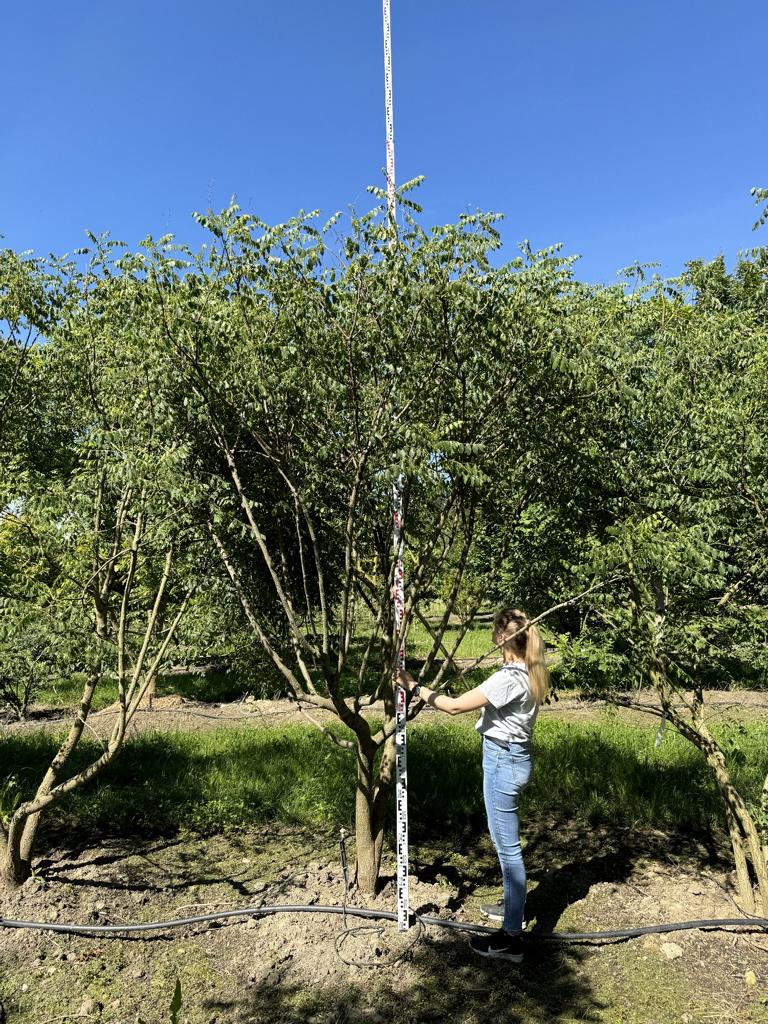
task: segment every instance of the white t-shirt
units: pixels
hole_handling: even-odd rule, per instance
[[[483,707],[476,728],[481,735],[504,742],[526,743],[530,741],[539,708],[531,692],[527,668],[523,664],[512,663],[503,665],[478,687],[490,702]]]

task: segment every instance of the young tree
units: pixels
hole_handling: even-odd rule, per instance
[[[591,574],[617,574],[622,582],[589,602],[588,639],[625,678],[649,679],[659,699],[654,712],[702,751],[723,798],[742,904],[749,913],[754,909],[753,882],[768,906],[768,871],[765,832],[768,784],[763,788],[762,805],[748,800],[734,785],[731,756],[714,737],[704,714],[705,687],[744,675],[764,678],[766,667],[767,596],[765,390],[768,383],[768,320],[762,295],[767,280],[765,251],[740,262],[734,275],[728,275],[722,262],[691,264],[682,282],[657,282],[628,296],[616,289],[597,293],[585,308],[579,328],[584,344],[581,365],[582,388],[596,396],[585,413],[591,420],[586,429],[600,454],[585,478],[600,507],[582,543],[582,565]],[[632,697],[621,693],[612,699],[632,705]]]
[[[77,277],[81,298],[59,313],[37,363],[41,393],[50,399],[35,412],[51,435],[63,440],[59,451],[44,472],[32,470],[30,458],[21,472],[4,464],[2,474],[4,501],[2,536],[6,570],[2,584],[2,620],[11,631],[33,620],[44,626],[54,656],[66,643],[68,670],[84,680],[80,705],[54,757],[29,798],[21,800],[0,824],[0,876],[6,885],[17,886],[29,875],[41,820],[47,810],[103,771],[119,754],[135,711],[162,667],[189,600],[189,553],[178,513],[182,495],[177,488],[176,449],[158,441],[160,414],[152,407],[151,388],[136,401],[136,387],[142,383],[141,346],[126,324],[114,318],[114,291],[129,284],[97,274],[92,266],[84,277]],[[115,678],[117,685],[116,722],[102,750],[83,767],[72,768],[72,757],[80,744],[97,687]]]

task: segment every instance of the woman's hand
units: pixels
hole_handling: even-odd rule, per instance
[[[401,686],[410,692],[412,691],[417,684],[413,676],[406,669],[398,669],[396,676],[396,682]]]

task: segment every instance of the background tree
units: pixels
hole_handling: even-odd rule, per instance
[[[3,635],[24,636],[28,645],[41,627],[49,640],[47,659],[55,661],[65,649],[68,674],[82,678],[82,694],[77,713],[33,796],[14,807],[0,826],[0,874],[7,885],[18,885],[29,875],[41,817],[49,807],[92,779],[117,757],[136,709],[161,668],[189,599],[187,536],[176,518],[180,501],[175,449],[158,442],[158,418],[152,407],[150,377],[147,391],[137,390],[144,368],[140,345],[129,346],[129,329],[111,319],[113,291],[128,286],[98,273],[103,247],[97,244],[91,268],[77,282],[82,297],[60,312],[37,364],[49,402],[36,415],[46,414],[52,435],[68,439],[55,471],[4,471],[3,484],[7,502],[3,518],[3,547],[12,554],[4,582]],[[115,724],[101,752],[83,767],[71,768],[73,755],[80,745],[96,689],[108,679],[116,679],[118,697]],[[9,671],[8,644],[1,652],[0,671]]]
[[[60,417],[53,415],[55,401],[48,376],[43,372],[45,339],[55,327],[72,296],[66,264],[42,261],[7,249],[0,251],[0,595],[0,700],[0,704],[22,718],[38,684],[53,672],[56,643],[54,624],[30,612],[21,595],[29,578],[29,567],[18,560],[14,545],[14,526],[23,521],[24,496],[30,489],[43,489],[53,482],[68,462],[70,436]]]
[[[750,194],[754,197],[755,205],[759,205],[762,203],[768,201],[768,188],[752,188]],[[755,230],[768,222],[768,204],[760,212],[758,219],[754,226]]]
[[[753,805],[734,788],[730,760],[737,753],[722,748],[709,728],[704,711],[705,687],[766,677],[765,464],[766,313],[762,295],[766,279],[765,252],[741,261],[731,276],[721,262],[692,263],[681,282],[654,282],[629,296],[617,289],[598,292],[573,324],[584,341],[581,364],[582,386],[596,397],[584,411],[590,421],[585,431],[600,455],[585,474],[588,492],[598,499],[600,510],[582,536],[582,573],[616,574],[619,584],[589,599],[587,623],[575,645],[564,644],[565,656],[591,658],[590,680],[601,687],[650,680],[659,698],[654,712],[702,751],[723,797],[742,903],[747,910],[754,909],[752,883],[756,881],[764,902],[768,897],[764,824],[765,805]],[[633,706],[627,695],[612,698]]]

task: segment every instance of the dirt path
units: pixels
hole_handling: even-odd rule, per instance
[[[258,700],[251,698],[227,704],[210,704],[189,700],[179,695],[156,698],[152,708],[139,709],[130,729],[134,734],[146,731],[172,731],[197,732],[236,726],[257,727],[272,727],[285,724],[308,722],[310,716],[321,723],[335,718],[330,712],[307,707],[303,710],[289,700]],[[768,721],[768,694],[764,691],[739,690],[735,691],[708,691],[705,695],[706,717],[713,722]],[[576,696],[564,695],[541,708],[542,717],[570,718],[581,721],[602,721],[608,704],[601,700],[584,700]],[[71,719],[59,708],[33,707],[29,719],[23,722],[8,722],[0,725],[0,730],[15,731],[54,730],[63,728]],[[634,691],[628,695],[638,707],[633,709],[618,707],[616,712],[622,720],[643,724],[653,724],[654,716],[649,712],[657,704],[653,691]],[[116,708],[109,707],[88,716],[89,729],[102,739],[109,735],[116,719]],[[447,718],[444,714],[430,710],[418,715],[418,724],[425,725]],[[374,717],[383,715],[383,705],[372,705],[369,714]]]

